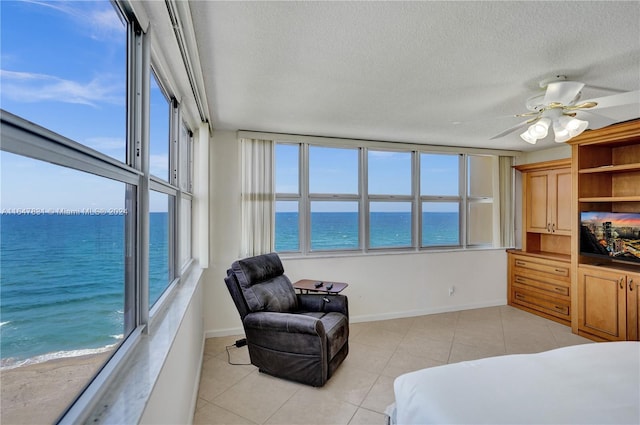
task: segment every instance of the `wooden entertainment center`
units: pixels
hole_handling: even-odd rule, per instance
[[[573,150],[570,159],[515,166],[522,173],[523,213],[522,250],[508,250],[508,303],[512,305],[570,326],[573,332],[594,340],[640,340],[640,265],[606,260],[580,254],[580,213],[585,211],[640,213],[640,119],[586,132],[568,142]]]

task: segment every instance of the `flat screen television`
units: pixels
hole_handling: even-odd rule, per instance
[[[640,264],[640,213],[583,212],[582,212],[580,216],[580,254],[610,260],[622,261]]]

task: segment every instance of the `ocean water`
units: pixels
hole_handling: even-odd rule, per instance
[[[322,212],[311,214],[311,250],[359,249],[358,212]],[[373,212],[370,218],[370,239],[372,248],[399,247],[406,247],[411,246],[411,213],[406,212]],[[422,246],[454,246],[459,244],[459,214],[454,212],[424,212],[422,219]],[[276,217],[276,238],[275,245],[276,251],[282,252],[299,250],[298,228],[299,224],[298,213],[294,212],[277,212]]]
[[[59,214],[23,215],[2,214],[0,219],[0,354],[2,367],[11,367],[25,362],[102,351],[120,342],[124,333],[124,278],[125,272],[124,215],[63,215]],[[150,220],[150,305],[158,298],[168,284],[168,245],[166,213],[152,213]]]

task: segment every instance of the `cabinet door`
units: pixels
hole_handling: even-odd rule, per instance
[[[578,272],[578,330],[609,340],[625,340],[627,336],[627,329],[626,300],[627,294],[625,273],[620,272],[601,270],[585,267],[579,267]]]
[[[627,274],[626,288],[627,292],[627,340],[637,341],[640,340],[640,274]]]
[[[539,172],[532,172],[527,175],[527,199],[526,203],[527,227],[527,231],[539,233],[549,233],[551,222],[548,205],[549,197],[549,174],[546,170]]]
[[[563,235],[571,235],[571,173],[570,169],[562,169],[554,173],[550,178],[549,183],[553,186],[551,192],[554,198],[548,203],[551,210],[551,226],[552,233]]]

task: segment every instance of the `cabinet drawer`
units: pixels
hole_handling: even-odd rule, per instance
[[[541,292],[551,295],[556,295],[569,296],[569,286],[562,283],[546,282],[542,280],[534,279],[516,274],[513,280],[513,284],[514,286]]]
[[[514,292],[513,299],[515,303],[556,316],[566,318],[568,318],[570,314],[570,308],[567,301],[560,300],[534,293],[533,292],[518,288],[514,288]]]
[[[556,277],[569,279],[570,273],[570,266],[567,264],[549,262],[541,263],[520,257],[514,257],[514,267],[539,272],[551,275]]]

